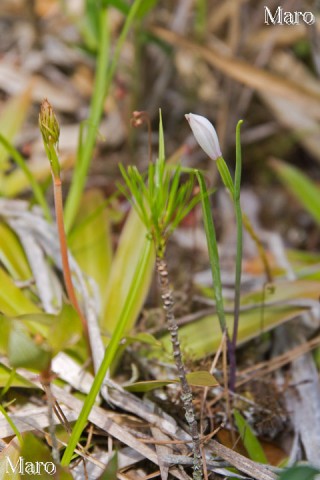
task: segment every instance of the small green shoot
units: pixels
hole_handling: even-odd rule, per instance
[[[192,392],[188,381],[184,364],[182,358],[178,335],[178,326],[175,318],[173,293],[169,281],[168,269],[165,258],[166,248],[168,239],[178,225],[199,200],[199,196],[193,196],[194,179],[192,173],[184,183],[182,182],[180,165],[173,169],[165,165],[165,149],[162,120],[160,111],[159,134],[159,149],[158,158],[154,164],[150,162],[146,176],[140,173],[136,166],[130,166],[126,169],[121,165],[119,166],[129,192],[122,188],[125,194],[134,207],[145,226],[153,242],[156,253],[156,264],[164,310],[166,315],[168,329],[170,333],[174,359],[180,381],[182,393],[181,397],[184,405],[186,419],[189,425],[193,443],[193,480],[202,480],[202,459],[200,447],[200,438],[192,400]]]

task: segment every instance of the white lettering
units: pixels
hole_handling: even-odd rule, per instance
[[[44,465],[46,466],[44,467],[47,474],[48,473],[50,475],[54,475],[52,474],[56,473],[56,467],[54,463],[52,462],[46,462]]]
[[[282,7],[278,7],[274,16],[273,17],[269,8],[265,6],[264,8],[265,10],[265,24],[269,25],[269,20],[274,26],[276,23],[282,25]]]
[[[22,473],[35,474],[36,474],[36,471],[34,463],[30,462],[26,462],[25,465],[24,472]]]
[[[23,463],[23,459],[21,456],[18,460],[15,466],[14,467],[11,461],[10,457],[6,457],[6,463],[7,467],[6,469],[6,473],[9,473],[8,468],[10,465],[11,473],[16,473],[17,468],[19,463],[19,471],[18,469],[17,473],[21,473],[21,460]]]
[[[266,6],[264,6],[264,23],[267,25],[273,24],[271,25],[298,25],[303,22],[308,25],[313,25],[316,21],[315,15],[311,11],[304,12],[298,11],[292,12],[286,11],[284,12],[282,7],[278,6],[274,14],[272,14],[270,9]]]
[[[310,12],[305,12],[303,16],[304,22],[309,25],[311,25],[315,23],[316,21],[315,15]]]
[[[7,455],[6,460],[6,474],[10,474],[29,475],[37,475],[41,476],[44,472],[50,475],[54,475],[56,472],[56,465],[52,462],[25,462],[24,457],[19,457],[15,465]]]
[[[294,17],[292,13],[290,12],[285,12],[284,15],[283,21],[288,25],[294,25]]]

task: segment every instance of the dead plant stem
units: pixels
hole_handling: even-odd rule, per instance
[[[202,458],[200,446],[200,439],[196,417],[192,400],[192,392],[187,380],[185,367],[183,362],[178,334],[178,327],[173,308],[174,306],[173,293],[169,282],[167,265],[165,259],[161,256],[157,256],[156,264],[164,310],[165,310],[168,329],[170,333],[173,350],[173,354],[179,377],[182,391],[182,399],[185,411],[185,417],[189,426],[193,444],[193,480],[201,480],[203,476],[202,473],[203,471]]]

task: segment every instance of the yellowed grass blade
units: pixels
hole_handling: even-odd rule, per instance
[[[105,290],[107,285],[110,272],[112,257],[111,235],[108,214],[104,206],[105,202],[104,198],[101,192],[97,190],[90,190],[84,194],[76,221],[68,242],[72,252],[79,265],[85,273],[95,281],[99,290],[102,305],[101,310],[105,312]]]

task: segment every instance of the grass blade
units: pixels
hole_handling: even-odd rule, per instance
[[[253,432],[250,426],[242,415],[239,411],[235,410],[233,413],[236,424],[240,435],[244,445],[248,453],[250,458],[254,461],[265,464],[269,463],[267,459],[263,449],[259,441]]]
[[[150,261],[150,257],[153,251],[153,244],[149,240],[137,264],[134,277],[136,281],[133,283],[124,303],[118,322],[105,353],[102,363],[95,377],[89,393],[85,401],[81,412],[72,432],[71,436],[61,462],[61,466],[68,466],[71,460],[75,448],[79,440],[86,423],[91,410],[105,378],[106,374],[114,359],[118,350],[119,343],[122,338],[133,308],[146,270]]]

